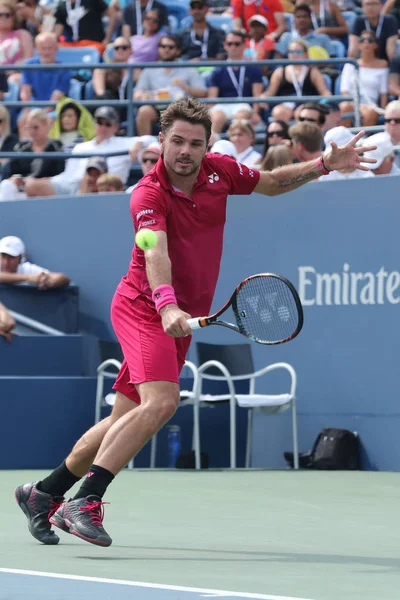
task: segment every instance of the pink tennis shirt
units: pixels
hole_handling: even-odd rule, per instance
[[[226,218],[227,196],[233,194],[246,195],[251,194],[260,179],[260,173],[241,164],[226,155],[207,154],[204,159],[191,198],[173,187],[169,181],[162,156],[150,173],[146,174],[132,193],[130,206],[135,232],[142,228],[166,231],[168,238],[168,250],[172,272],[172,281],[179,307],[194,317],[209,314],[218,278],[223,246],[223,235]],[[128,273],[122,280],[117,289],[118,293],[133,299],[143,294],[151,298],[151,292],[146,273],[144,252],[135,245]]]

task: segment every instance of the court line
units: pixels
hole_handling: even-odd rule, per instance
[[[193,593],[197,593],[205,597],[227,597],[246,598],[258,600],[310,600],[312,599],[294,597],[258,594],[249,593],[231,592],[223,590],[217,590],[168,585],[156,584],[123,580],[102,578],[53,573],[15,569],[0,568],[0,573],[17,574],[17,575],[32,576],[71,580],[98,583],[103,583],[155,589],[163,590],[178,591]]]

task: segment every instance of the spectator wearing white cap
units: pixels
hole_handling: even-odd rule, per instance
[[[143,176],[147,175],[155,166],[158,160],[161,155],[161,147],[158,142],[154,142],[139,152],[139,160]],[[139,184],[137,183],[127,189],[125,193],[131,193],[136,187]]]
[[[325,147],[329,148],[331,142],[335,142],[339,146],[343,146],[351,140],[353,136],[347,128],[342,126],[332,128],[325,133],[324,140]],[[333,171],[327,175],[320,178],[319,181],[328,181],[349,179],[356,178],[370,178],[374,176],[371,171],[363,171],[358,169],[350,170]]]
[[[367,152],[363,155],[367,158],[374,158],[377,162],[368,166],[372,171],[375,176],[382,175],[400,175],[400,168],[395,163],[394,147],[391,141],[389,134],[386,132],[381,132],[368,137],[368,144],[377,146],[375,150]]]
[[[249,35],[250,37],[246,40],[245,47],[244,57],[253,60],[265,60],[270,58],[275,48],[275,43],[273,38],[267,36],[268,28],[268,19],[262,15],[254,15],[248,19]]]
[[[249,21],[252,16],[260,15],[268,19],[269,25],[269,31],[268,36],[273,39],[278,39],[286,29],[286,25],[284,15],[284,8],[281,0],[252,0],[231,0],[231,5],[233,10],[234,28],[238,30],[244,28],[248,33],[249,27]]]
[[[388,133],[394,146],[400,146],[400,99],[391,102],[386,106],[384,116],[385,129]],[[396,164],[400,167],[400,153],[398,150],[396,157]]]
[[[79,187],[79,194],[94,193],[98,193],[97,182],[99,178],[102,174],[108,173],[107,160],[103,157],[99,156],[90,158],[87,161],[86,171],[82,180]]]
[[[15,236],[5,236],[0,241],[0,283],[5,284],[28,284],[36,286],[42,290],[61,287],[69,284],[71,279],[62,273],[52,272],[47,269],[27,261],[25,245],[21,239]]]
[[[28,197],[47,196],[72,195],[78,192],[80,184],[86,172],[88,158],[72,158],[74,154],[83,153],[93,154],[95,156],[117,151],[126,151],[126,154],[107,158],[108,171],[120,175],[124,183],[127,181],[131,163],[129,152],[130,148],[138,141],[138,137],[120,137],[116,135],[120,128],[119,115],[113,107],[107,106],[97,108],[94,115],[95,123],[95,136],[92,140],[75,145],[71,153],[71,158],[67,160],[65,170],[58,175],[47,179],[29,180],[24,187]]]
[[[216,141],[210,150],[210,154],[225,154],[236,160],[237,158],[237,154],[236,149],[233,143],[227,140],[221,140]]]

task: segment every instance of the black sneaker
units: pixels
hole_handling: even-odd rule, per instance
[[[112,545],[112,540],[103,527],[102,523],[104,516],[103,501],[97,496],[92,495],[85,498],[80,498],[64,502],[50,518],[50,523],[55,525],[84,540],[93,544],[106,547]]]
[[[28,527],[31,534],[37,540],[46,545],[55,545],[59,543],[59,538],[51,528],[49,519],[52,515],[60,506],[65,498],[57,498],[50,495],[37,489],[36,483],[28,483],[16,488],[15,493],[15,498],[18,504],[28,519]]]

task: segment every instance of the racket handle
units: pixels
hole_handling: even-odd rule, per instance
[[[187,322],[189,326],[192,330],[199,329],[201,328],[200,319],[201,318],[190,318],[192,319],[188,319]]]

